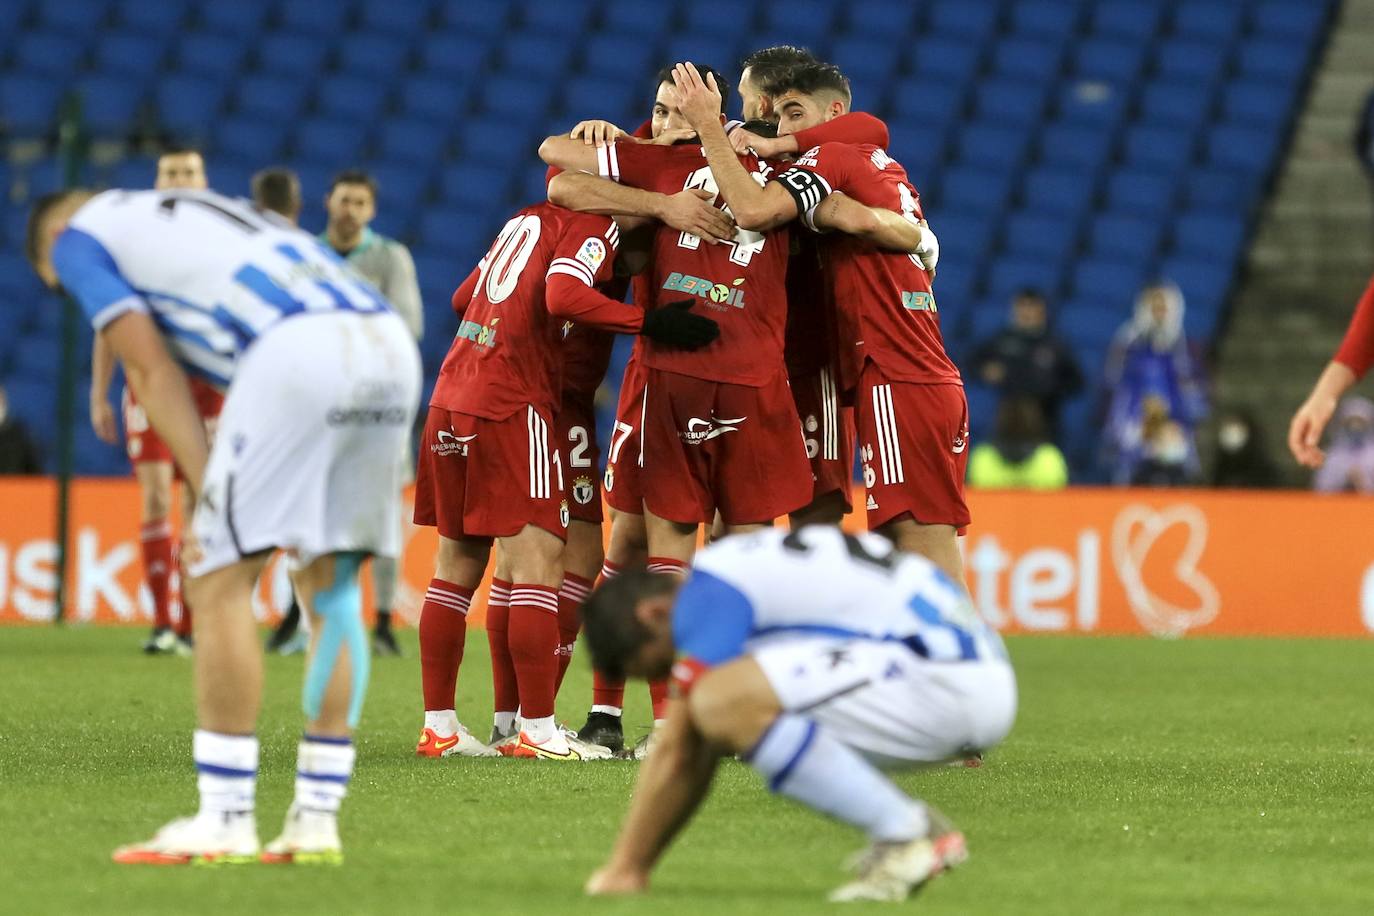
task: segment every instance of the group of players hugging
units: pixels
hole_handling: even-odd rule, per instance
[[[887,154],[888,130],[878,118],[851,110],[850,84],[839,70],[796,48],[770,48],[747,58],[739,84],[745,122],[726,122],[723,81],[710,66],[679,65],[659,73],[650,119],[630,134],[605,121],[585,121],[540,145],[549,170],[548,199],[514,214],[451,301],[461,323],[431,399],[419,456],[415,522],[437,528],[441,544],[419,623],[425,714],[417,754],[585,759],[647,752],[653,736],[626,750],[621,724],[624,684],[597,673],[590,715],[576,734],[554,723],[554,701],[580,629],[580,608],[595,584],[635,565],[665,576],[685,576],[703,525],[718,535],[754,531],[790,515],[791,525],[838,524],[850,506],[856,440],[866,487],[868,527],[964,581],[955,537],[970,521],[962,493],[969,421],[960,375],[943,349],[932,282],[939,245],[922,218],[918,194],[900,163]],[[486,610],[494,685],[494,725],[489,741],[479,740],[457,720],[454,699],[470,608],[495,543],[496,559]],[[625,372],[601,488],[593,404],[617,333],[639,335]],[[656,724],[664,718],[668,684],[649,683]],[[611,509],[609,548],[603,551],[602,491]],[[634,305],[620,302],[629,284]]]

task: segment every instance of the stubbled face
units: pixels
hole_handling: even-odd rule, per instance
[[[794,91],[789,91],[772,100],[773,110],[778,118],[778,136],[787,136],[820,125],[835,115],[830,113],[831,106],[824,105],[818,97],[805,95]]]
[[[1046,314],[1044,302],[1032,297],[1023,297],[1017,299],[1013,307],[1013,321],[1016,327],[1029,333],[1037,333],[1045,328],[1046,320]]]
[[[678,107],[678,102],[675,89],[671,81],[659,84],[654,103],[651,119],[652,136],[657,139],[664,131],[682,128],[689,129],[691,126]]]
[[[365,184],[338,184],[326,199],[326,208],[330,227],[344,237],[351,237],[361,232],[375,217],[375,201],[370,189]]]
[[[206,189],[208,185],[203,158],[199,153],[184,153],[163,155],[158,159],[156,179],[154,187],[159,190],[174,189]]]
[[[762,95],[759,87],[753,82],[750,69],[746,68],[741,75],[737,90],[741,98],[742,106],[742,120],[746,121],[769,118],[773,109],[768,99]]]

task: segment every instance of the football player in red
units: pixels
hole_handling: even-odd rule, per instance
[[[1290,424],[1288,446],[1298,463],[1313,469],[1321,468],[1326,456],[1320,446],[1322,435],[1340,400],[1374,365],[1374,279],[1373,277],[1357,304],[1340,347],[1319,377],[1307,399],[1294,415]]]
[[[959,582],[965,581],[956,537],[971,521],[962,493],[968,446],[967,406],[959,372],[944,351],[931,279],[919,256],[884,252],[856,238],[830,239],[823,250],[844,339],[850,344],[841,353],[841,387],[856,387],[856,416],[866,488],[869,527],[890,537],[901,549],[925,554]],[[819,229],[833,192],[841,191],[868,205],[890,209],[920,228],[919,199],[903,168],[880,147],[824,143],[808,150],[789,167],[762,186],[740,165],[730,140],[710,116],[720,94],[713,80],[703,78],[691,64],[680,64],[673,73],[684,113],[699,133],[723,195],[740,225],[762,232],[800,218]],[[850,103],[848,80],[831,64],[807,64],[791,68],[767,87],[779,117],[779,135],[791,134],[846,113]]]
[[[440,539],[435,575],[427,591],[420,622],[421,661],[426,714],[417,754],[425,756],[492,754],[457,722],[453,697],[466,637],[467,609],[488,563],[494,540],[500,547],[496,581],[509,582],[506,646],[522,719],[517,739],[502,746],[508,755],[573,761],[606,753],[568,738],[555,725],[553,715],[558,666],[558,611],[568,510],[565,494],[563,453],[551,423],[559,404],[564,322],[571,321],[614,331],[643,334],[665,347],[700,347],[719,333],[715,321],[688,312],[689,299],[651,314],[603,296],[594,287],[611,279],[620,237],[613,221],[542,203],[521,209],[506,225],[476,269],[453,294],[453,306],[462,319],[432,397],[418,466],[415,523],[438,528]]]
[[[172,618],[172,583],[176,551],[170,519],[173,483],[180,478],[169,448],[153,429],[129,387],[125,388],[122,401],[126,448],[140,492],[141,510],[140,539],[145,580],[148,586],[154,615],[153,629],[142,650],[148,654],[191,653],[193,614],[184,594],[181,598],[181,613],[175,623]],[[90,417],[95,434],[104,442],[114,445],[118,440],[118,430],[109,398],[109,387],[114,375],[115,358],[103,336],[97,333],[93,347],[90,398]],[[203,155],[193,148],[179,147],[166,150],[158,158],[154,189],[208,189]],[[211,436],[225,396],[203,380],[193,377],[189,380],[196,405]],[[182,491],[182,517],[190,520],[195,500],[188,486]]]

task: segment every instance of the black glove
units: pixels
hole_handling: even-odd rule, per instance
[[[690,350],[700,349],[715,340],[719,335],[719,324],[710,318],[693,314],[688,311],[696,303],[692,298],[666,303],[657,309],[646,313],[640,333],[660,344]]]

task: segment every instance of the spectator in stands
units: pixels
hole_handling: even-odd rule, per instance
[[[1219,488],[1273,488],[1279,485],[1278,471],[1268,449],[1263,430],[1249,410],[1242,408],[1233,408],[1223,413],[1216,428],[1215,458],[1210,485]]]
[[[1032,397],[1009,396],[1003,399],[999,406],[996,429],[993,440],[976,446],[969,457],[968,478],[971,487],[983,489],[1021,489],[1052,490],[1061,489],[1068,484],[1068,468],[1063,454],[1048,438],[1045,420],[1039,401]]]
[[[1323,463],[1314,476],[1313,483],[1316,490],[1323,492],[1351,492],[1367,494],[1374,493],[1374,402],[1361,397],[1349,397],[1342,402],[1336,414],[1335,429]]]
[[[1149,487],[1169,487],[1186,486],[1196,481],[1196,457],[1192,437],[1183,425],[1170,416],[1168,405],[1163,398],[1152,395],[1144,400],[1141,427],[1141,441],[1128,483],[1132,486]]]
[[[1371,91],[1366,99],[1360,115],[1354,140],[1355,151],[1357,158],[1371,183],[1374,183],[1374,91]]]
[[[1199,475],[1195,438],[1196,427],[1206,414],[1207,404],[1201,367],[1183,334],[1184,301],[1179,289],[1167,280],[1149,284],[1137,299],[1134,317],[1118,331],[1108,356],[1105,383],[1107,401],[1104,452],[1111,480],[1126,485],[1136,479],[1139,465],[1150,457],[1171,463],[1180,449],[1184,454],[1181,471],[1184,479],[1196,479]],[[1146,404],[1152,407],[1150,430],[1146,429]]]
[[[0,386],[0,475],[33,475],[41,473],[41,463],[37,447],[22,422],[9,414],[8,396],[4,388]]]
[[[277,213],[294,225],[298,225],[302,204],[302,195],[298,176],[292,170],[282,167],[271,167],[257,172],[251,179],[251,191],[254,202],[260,208]]]
[[[1033,397],[1038,403],[1051,438],[1057,438],[1059,412],[1063,401],[1083,389],[1083,375],[1071,348],[1050,331],[1047,301],[1038,290],[1024,288],[1013,297],[1010,324],[991,338],[978,345],[973,356],[973,371],[981,381],[1004,395]]]

